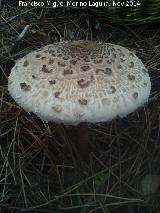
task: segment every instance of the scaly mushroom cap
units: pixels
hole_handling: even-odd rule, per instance
[[[135,54],[123,47],[114,44],[91,41],[65,41],[45,46],[38,50],[32,52],[19,60],[12,69],[9,77],[8,88],[11,95],[19,105],[29,112],[33,112],[46,121],[62,122],[68,124],[75,125],[81,122],[95,122],[108,121],[117,116],[125,116],[144,104],[148,99],[151,88],[151,84],[148,72],[142,62]]]

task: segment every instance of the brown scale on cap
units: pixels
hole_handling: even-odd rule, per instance
[[[112,69],[110,68],[106,68],[104,73],[110,75],[112,74]]]
[[[113,53],[113,57],[116,58],[117,56],[117,54]]]
[[[56,112],[59,113],[62,111],[62,107],[60,105],[56,105],[51,108]]]
[[[89,86],[90,85],[90,81],[86,81],[83,79],[79,79],[81,80],[77,81],[78,85],[82,88],[85,88]]]
[[[41,72],[50,73],[52,72],[52,69],[50,70],[46,68],[46,65],[43,65],[41,70],[43,71]]]
[[[119,101],[119,97],[118,96],[113,98],[113,102],[116,103]]]
[[[111,60],[107,60],[107,63],[110,64],[112,63]]]
[[[55,92],[54,94],[55,98],[59,98],[60,94],[60,92]]]
[[[49,84],[51,85],[56,84],[56,80],[49,80]]]
[[[76,117],[79,119],[83,117],[84,117],[84,113],[79,113],[75,112],[74,115]]]
[[[138,92],[134,92],[133,94],[133,98],[136,100],[138,97]]]
[[[121,62],[125,62],[125,59],[121,58],[120,59]]]
[[[42,56],[40,54],[35,54],[37,55],[34,57],[39,58]]]
[[[104,69],[96,69],[95,73],[96,72],[97,75],[99,72],[103,72],[104,74]]]
[[[131,55],[129,56],[135,57],[135,56],[132,52],[128,53]]]
[[[37,76],[33,75],[32,76],[33,79],[38,79]]]
[[[85,65],[81,67],[81,70],[85,72],[90,70],[90,66],[89,65]]]
[[[109,87],[111,88],[111,92],[112,94],[116,92],[116,88],[113,86]]]
[[[68,60],[69,58],[70,57],[66,55],[61,58],[64,60]]]
[[[88,101],[85,99],[79,99],[78,102],[82,105],[87,105]]]
[[[72,59],[73,58],[76,58],[77,55],[75,54],[71,54]]]
[[[45,60],[47,58],[44,56],[40,58],[43,60]]]
[[[26,84],[25,82],[21,83],[20,84],[21,89],[25,91],[29,91],[31,88],[31,86]]]
[[[78,62],[77,61],[72,59],[71,61],[70,59],[70,64],[74,65]]]
[[[131,61],[129,65],[130,68],[133,68],[134,66],[134,62]]]
[[[120,56],[125,57],[125,53],[124,55],[121,51],[120,53]]]
[[[90,59],[91,58],[92,59],[96,59],[96,56],[95,55],[91,55]]]
[[[73,74],[73,70],[71,69],[65,69],[63,72],[64,75],[67,75],[70,74],[68,75]]]
[[[48,54],[55,54],[54,50],[53,50],[49,48],[48,52],[50,53]]]
[[[90,77],[90,81],[86,81],[85,79],[81,79],[77,81],[78,85],[82,88],[84,88],[88,87],[93,80],[94,80],[94,76],[92,74]]]
[[[132,81],[133,80],[135,80],[135,76],[133,75],[128,75],[128,79]]]
[[[26,59],[23,64],[24,68],[25,67],[29,65],[29,63]]]
[[[65,67],[66,66],[65,62],[61,62],[59,60],[57,64],[62,67]]]
[[[103,72],[104,74],[111,75],[112,73],[112,69],[110,68],[106,68],[104,69],[96,69],[96,74],[100,73],[98,72]]]
[[[122,65],[118,65],[117,67],[118,69],[122,69]]]
[[[90,62],[90,60],[87,56],[86,58],[84,58],[85,63],[86,62]]]
[[[118,52],[122,53],[122,50],[118,48],[117,51],[120,51]]]
[[[145,81],[142,86],[145,87],[147,86],[147,83]]]
[[[49,64],[53,64],[54,63],[54,59],[49,58],[51,59],[49,59]]]
[[[102,63],[104,61],[101,59],[95,59],[93,62],[96,64]]]

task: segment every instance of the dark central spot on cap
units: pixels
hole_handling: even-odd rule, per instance
[[[88,101],[85,99],[79,99],[78,102],[82,105],[87,105]]]
[[[25,82],[21,83],[20,84],[21,89],[25,91],[29,91],[31,88],[31,86],[26,84]]]
[[[85,65],[81,67],[81,70],[85,72],[89,70],[90,70],[90,66],[89,65]]]
[[[26,61],[24,61],[23,66],[25,67],[29,65],[29,63],[26,59]]]

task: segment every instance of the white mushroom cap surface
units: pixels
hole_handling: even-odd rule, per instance
[[[45,121],[53,121],[72,125],[76,125],[81,122],[95,122],[108,121],[118,116],[123,117],[132,112],[144,104],[148,99],[151,88],[151,84],[148,72],[141,60],[132,52],[121,46],[107,43],[92,41],[80,41],[67,41],[51,44],[30,53],[17,61],[15,65],[12,69],[8,81],[8,90],[11,95],[19,105],[29,112],[34,112],[38,116]]]

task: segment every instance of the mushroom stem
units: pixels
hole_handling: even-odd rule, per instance
[[[83,159],[86,160],[88,157],[88,149],[89,139],[88,128],[88,124],[85,122],[83,122],[79,124],[78,127],[78,150]]]

